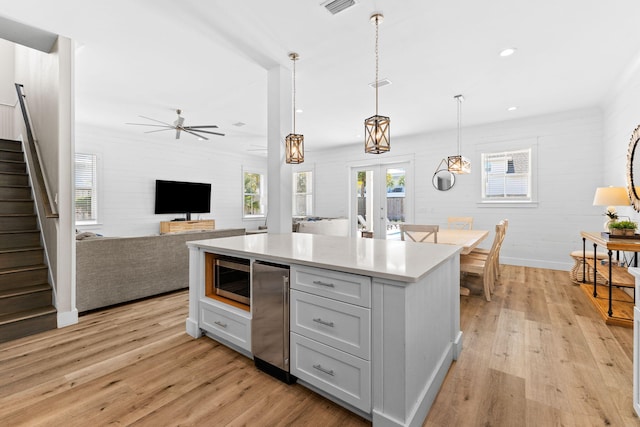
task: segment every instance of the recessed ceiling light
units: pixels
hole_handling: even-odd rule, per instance
[[[298,113],[303,113],[303,110],[301,109],[296,109],[295,112]]]
[[[516,106],[510,106],[512,107],[508,107],[507,110],[508,111],[514,111],[518,109],[518,107]]]
[[[516,48],[507,48],[503,50],[502,50],[499,55],[502,57],[507,57],[512,55],[516,52]]]

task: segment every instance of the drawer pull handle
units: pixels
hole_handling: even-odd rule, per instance
[[[314,283],[312,284],[320,285],[318,286],[323,286],[333,288],[336,286],[332,283],[328,283],[317,280],[312,282]]]
[[[228,325],[225,323],[218,321],[214,321],[214,324],[216,324],[223,328],[227,328]]]
[[[334,323],[330,321],[325,321],[320,318],[313,318],[312,320],[317,323],[327,326],[332,327],[334,327]]]
[[[324,368],[319,364],[317,365],[312,365],[313,367],[314,368],[322,372],[331,376],[335,376],[335,374],[333,370],[331,370]]]

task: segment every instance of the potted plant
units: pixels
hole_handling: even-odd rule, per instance
[[[611,235],[616,236],[633,236],[637,227],[637,223],[629,220],[624,220],[620,221],[611,221],[609,224],[609,231]]]

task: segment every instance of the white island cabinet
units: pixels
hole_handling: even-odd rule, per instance
[[[451,364],[462,349],[462,333],[460,329],[459,282],[459,246],[303,234],[267,234],[269,233],[189,242],[190,258],[189,316],[186,321],[187,332],[198,339],[203,333],[251,357],[251,310],[226,305],[207,296],[206,272],[208,259],[213,256],[228,256],[290,266],[290,336],[291,372],[300,383],[372,421],[374,426],[421,426]]]

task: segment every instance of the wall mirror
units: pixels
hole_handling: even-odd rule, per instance
[[[627,188],[630,200],[633,207],[636,211],[640,212],[640,125],[633,132],[629,144],[627,158]]]
[[[455,175],[446,169],[438,169],[434,174],[432,179],[432,183],[435,188],[440,191],[446,191],[451,189],[455,183]]]

